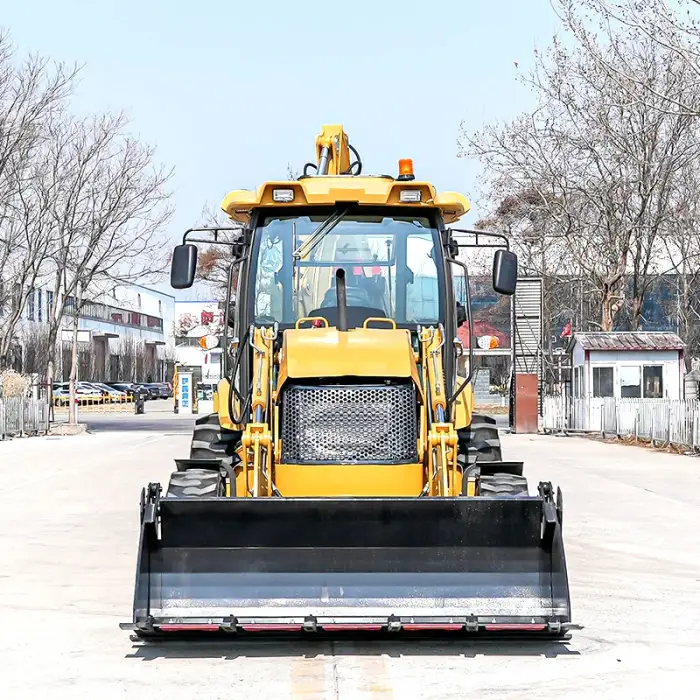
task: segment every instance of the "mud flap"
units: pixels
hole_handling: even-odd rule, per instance
[[[146,632],[194,629],[255,630],[352,628],[403,629],[435,625],[470,630],[508,628],[559,633],[570,624],[570,603],[561,527],[561,508],[552,499],[550,486],[535,497],[494,499],[477,497],[409,499],[393,498],[304,499],[158,498],[158,491],[149,491],[142,521],[133,622],[121,626]]]

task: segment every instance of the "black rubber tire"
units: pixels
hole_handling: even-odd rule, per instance
[[[501,445],[496,420],[489,416],[474,413],[469,427],[459,431],[460,451],[467,454],[467,461],[470,465],[476,462],[483,462],[502,461]]]
[[[529,495],[527,481],[526,477],[502,473],[480,477],[477,495],[484,497],[496,498],[511,497],[521,497]]]
[[[166,493],[166,497],[190,498],[195,497],[207,498],[220,496],[224,495],[223,479],[219,471],[204,469],[189,469],[185,471],[176,471],[171,474]]]
[[[220,437],[220,427],[219,418],[217,413],[212,413],[201,417],[196,420],[191,444],[190,455],[190,459],[220,459],[222,463],[231,466],[233,462],[233,457],[227,453],[226,445],[221,442]]]

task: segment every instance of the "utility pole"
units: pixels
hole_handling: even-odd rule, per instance
[[[77,425],[78,421],[78,414],[76,398],[76,389],[78,369],[78,339],[79,313],[81,302],[82,288],[79,280],[76,286],[76,292],[73,301],[73,326],[71,356],[71,368],[69,380],[69,401],[70,405],[69,414],[69,424],[73,425]]]

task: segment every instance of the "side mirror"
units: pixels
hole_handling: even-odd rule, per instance
[[[195,278],[197,259],[197,247],[192,244],[183,244],[175,247],[174,249],[171,267],[171,286],[175,289],[185,289],[191,287]]]
[[[510,296],[515,293],[518,273],[517,268],[517,255],[511,251],[500,249],[495,252],[493,263],[493,289],[498,293],[503,295]]]

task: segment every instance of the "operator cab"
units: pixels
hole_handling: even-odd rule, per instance
[[[391,319],[399,327],[436,324],[443,321],[445,272],[437,218],[422,211],[415,212],[386,207],[369,210],[365,207],[343,210],[327,208],[261,211],[255,227],[252,250],[252,266],[248,291],[251,317],[256,324],[278,323],[281,328],[294,326],[303,319],[325,318],[330,326],[337,326],[337,304],[336,273],[341,268],[345,274],[348,328],[362,327],[369,319]]]

